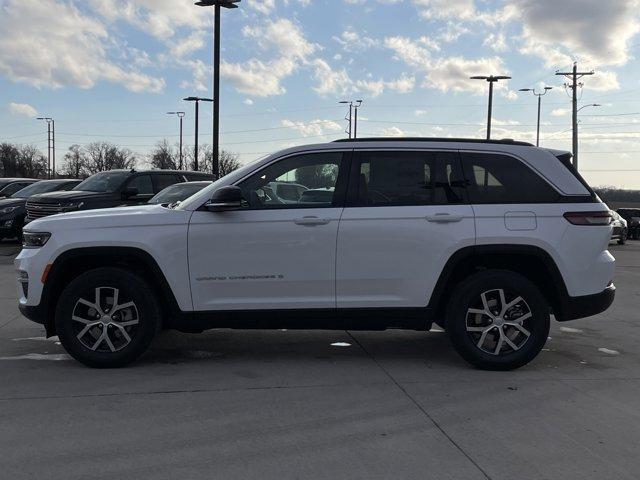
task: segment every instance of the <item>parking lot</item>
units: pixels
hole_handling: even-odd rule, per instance
[[[637,309],[640,290],[640,242],[631,242],[623,247],[611,246],[618,261],[616,303],[606,314],[561,325],[554,322],[547,346],[535,362],[517,371],[500,373],[474,370],[459,358],[438,328],[431,332],[211,331],[196,336],[165,331],[155,342],[151,352],[132,367],[119,370],[91,370],[70,359],[55,339],[45,340],[42,328],[24,319],[17,311],[12,261],[17,247],[6,243],[0,247],[0,441],[2,478],[72,479],[76,478],[195,479],[271,478],[382,479],[637,479],[640,472],[640,410],[640,340]]]

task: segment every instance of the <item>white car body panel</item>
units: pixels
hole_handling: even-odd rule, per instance
[[[403,150],[459,150],[508,154],[516,157],[544,176],[551,185],[565,196],[588,195],[588,189],[547,150],[514,144],[499,144],[401,141],[383,141],[345,142],[295,147],[262,159],[219,180],[188,199],[174,210],[159,205],[82,211],[43,218],[29,224],[26,230],[50,232],[52,237],[43,248],[24,249],[15,260],[16,269],[29,273],[29,295],[26,299],[19,288],[20,304],[30,306],[39,305],[42,289],[40,278],[46,267],[67,250],[90,247],[133,247],[147,252],[160,267],[182,311],[320,308],[403,307],[424,307],[447,260],[460,248],[474,245],[533,245],[546,251],[556,263],[571,297],[601,293],[613,278],[615,261],[607,249],[612,227],[574,226],[561,216],[566,211],[607,210],[606,205],[599,203],[578,203],[495,205],[467,205],[250,210],[215,213],[201,209],[218,187],[235,184],[266,165],[293,153],[360,149]],[[460,221],[445,223],[427,222],[426,217],[445,212],[460,217]],[[314,215],[328,221],[322,225],[297,225],[294,220]]]

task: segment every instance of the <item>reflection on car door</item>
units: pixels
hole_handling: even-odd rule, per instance
[[[348,155],[341,152],[297,154],[272,163],[239,184],[243,192],[244,206],[240,210],[214,213],[202,208],[194,212],[189,226],[189,265],[193,303],[196,311],[223,310],[322,308],[335,308],[335,265],[338,224],[343,207],[348,171]],[[303,185],[307,188],[335,188],[334,197],[324,204],[284,203],[269,186],[269,182],[289,182]]]

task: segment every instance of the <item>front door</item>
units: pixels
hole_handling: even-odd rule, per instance
[[[473,245],[475,241],[474,214],[466,199],[464,184],[458,153],[454,151],[360,151],[354,155],[348,199],[340,224],[337,259],[337,308],[408,307],[425,307],[440,274],[450,255],[460,248]]]
[[[348,154],[341,152],[299,154],[271,163],[238,184],[243,192],[243,206],[240,210],[213,213],[203,208],[193,213],[189,230],[189,265],[193,302],[195,311],[270,309],[335,308],[335,277],[336,243],[339,219],[342,212],[348,172]],[[283,187],[294,187],[301,195],[287,195],[292,188]]]

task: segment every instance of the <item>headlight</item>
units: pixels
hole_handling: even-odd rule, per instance
[[[23,248],[39,248],[45,245],[51,236],[51,233],[45,232],[29,232],[23,231]]]
[[[64,212],[81,209],[80,208],[84,205],[84,202],[74,202],[76,203],[65,204],[67,205],[62,205],[61,208],[62,212]]]
[[[11,207],[7,207],[0,209],[0,215],[8,214],[20,208],[19,206],[9,206]]]

